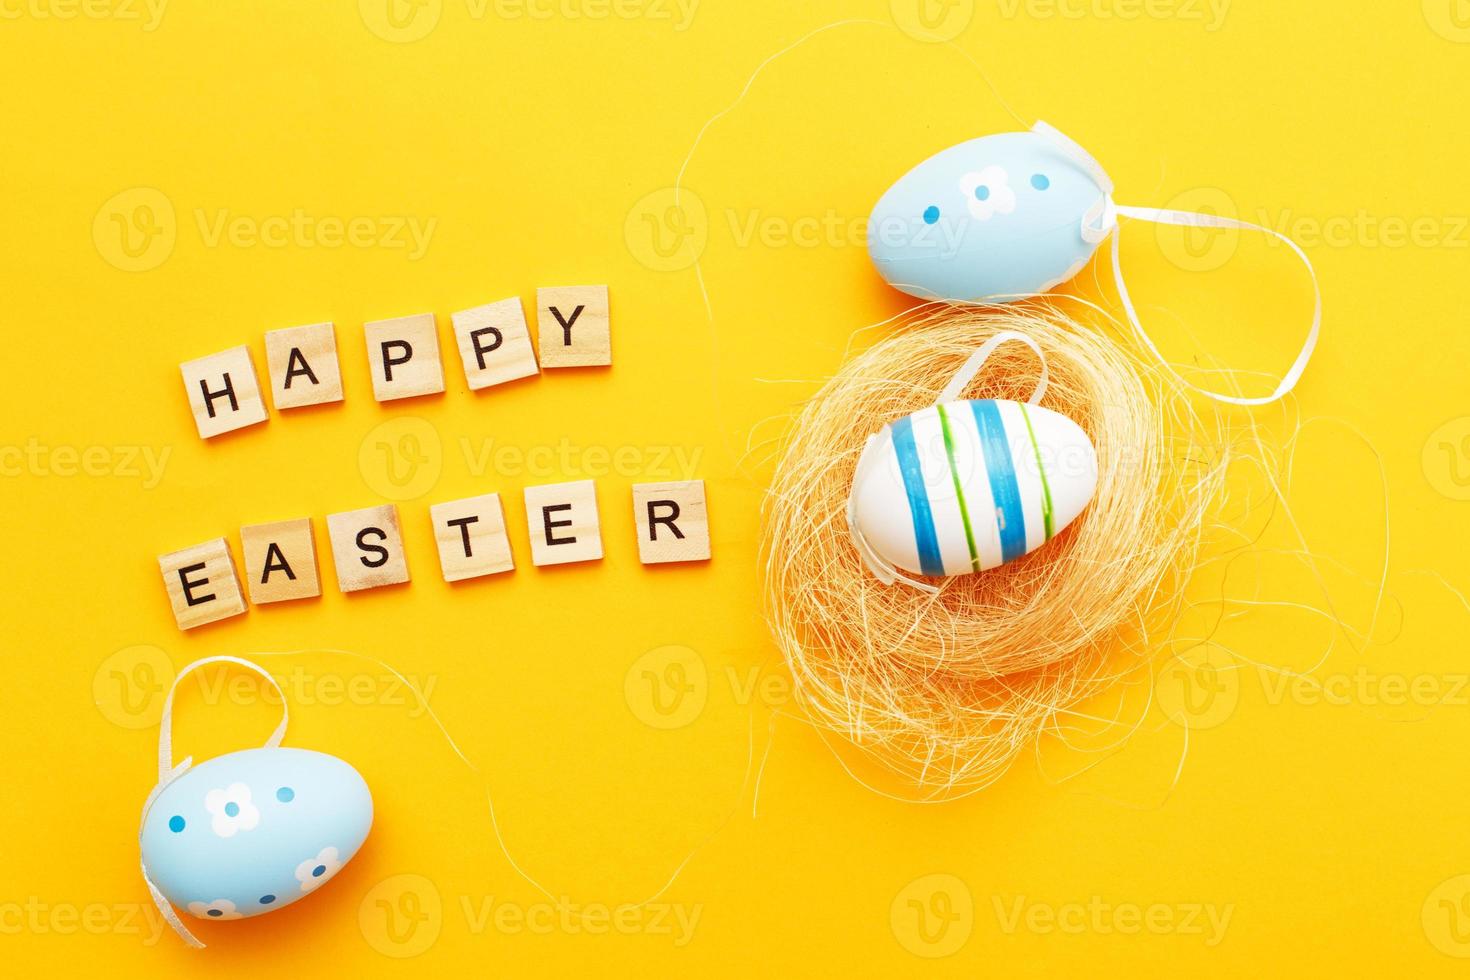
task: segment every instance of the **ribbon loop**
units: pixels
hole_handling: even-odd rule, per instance
[[[1243,406],[1257,406],[1271,404],[1291,392],[1300,379],[1315,350],[1320,334],[1322,307],[1320,284],[1310,259],[1294,241],[1274,229],[1243,220],[1195,212],[1116,205],[1113,200],[1114,184],[1097,160],[1076,142],[1045,122],[1038,121],[1031,130],[1054,144],[1092,178],[1102,192],[1102,198],[1083,216],[1079,231],[1084,241],[1095,245],[1112,236],[1111,253],[1115,285],[1128,320],[1135,334],[1170,375],[1187,388],[1219,402]],[[1169,225],[1256,231],[1270,235],[1285,243],[1307,268],[1314,294],[1314,312],[1307,335],[1296,357],[1271,394],[1263,397],[1241,397],[1210,391],[1188,381],[1174,369],[1145,330],[1126,286],[1120,263],[1120,228],[1116,219],[1120,216]]]
[[[1038,405],[1045,392],[1048,384],[1047,360],[1044,353],[1033,338],[1017,331],[1003,330],[993,335],[969,357],[938,397],[937,403],[942,404],[958,400],[988,359],[1001,344],[1009,341],[1020,342],[1030,347],[1039,356],[1041,368],[1037,386],[1028,400],[1029,404]]]
[[[185,677],[197,669],[215,663],[229,663],[250,670],[265,680],[281,699],[282,707],[282,719],[265,743],[266,748],[278,747],[283,740],[289,719],[289,709],[282,689],[272,676],[260,666],[241,658],[225,655],[217,655],[197,660],[187,665],[177,674],[165,700],[160,722],[159,750],[158,754],[160,787],[175,779],[189,763],[188,759],[176,770],[172,763],[172,714],[174,697],[179,685]]]
[[[1115,284],[1129,321],[1139,339],[1172,376],[1187,388],[1219,402],[1241,406],[1258,406],[1270,404],[1286,396],[1296,386],[1314,353],[1320,334],[1322,307],[1320,286],[1314,267],[1305,252],[1287,236],[1273,229],[1247,221],[1221,216],[1165,209],[1119,206],[1116,210],[1120,216],[1169,225],[1256,231],[1271,235],[1287,245],[1307,269],[1314,293],[1314,310],[1309,330],[1294,360],[1271,394],[1259,397],[1242,397],[1213,392],[1189,382],[1170,365],[1143,327],[1125,283],[1120,260],[1120,231],[1113,234],[1111,250]]]

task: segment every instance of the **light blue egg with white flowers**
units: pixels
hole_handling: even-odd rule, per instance
[[[352,766],[330,755],[296,748],[263,748],[228,753],[189,768],[160,792],[144,816],[141,840],[142,862],[152,883],[178,908],[201,919],[233,919],[272,911],[298,901],[328,882],[358,851],[372,826],[373,802],[365,781]]]
[[[883,278],[894,287],[921,299],[966,302],[985,300],[1002,301],[1047,291],[1079,273],[1099,245],[1083,235],[1084,217],[1102,212],[1108,196],[1083,166],[1054,141],[1036,132],[1012,132],[976,138],[938,153],[903,176],[883,195],[872,212],[868,229],[869,254]]]

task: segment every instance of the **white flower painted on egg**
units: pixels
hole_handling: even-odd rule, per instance
[[[317,855],[298,864],[294,873],[296,878],[300,883],[301,891],[306,892],[311,891],[332,877],[342,866],[338,849],[332,845],[321,849]]]
[[[972,217],[981,221],[988,221],[996,214],[1010,214],[1015,210],[1016,196],[1010,186],[1008,172],[1002,167],[993,164],[977,172],[966,173],[961,179],[960,186]]]
[[[247,784],[236,782],[223,789],[212,789],[206,794],[204,802],[205,808],[212,818],[211,825],[214,834],[224,838],[233,837],[237,832],[253,830],[259,824],[260,814],[258,809],[251,801],[251,792]]]
[[[218,899],[207,903],[195,901],[188,904],[187,908],[190,914],[196,917],[204,919],[238,919],[242,917],[241,913],[237,911],[235,905],[232,901],[224,899]]]

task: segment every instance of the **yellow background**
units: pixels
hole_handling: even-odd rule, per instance
[[[927,40],[912,2],[733,2],[399,3],[390,22],[383,2],[169,2],[156,20],[142,3],[3,0],[0,70],[4,131],[3,573],[5,786],[0,814],[0,955],[18,976],[54,966],[114,977],[223,973],[719,975],[1454,975],[1470,951],[1470,793],[1466,789],[1465,536],[1470,467],[1464,163],[1470,146],[1456,108],[1470,80],[1470,10],[1459,0],[1396,3],[992,0],[930,5],[929,21],[952,45]],[[1263,542],[1322,556],[1320,584],[1280,554],[1239,564],[1229,590],[1273,605],[1232,606],[1228,637],[1166,678],[1139,736],[1114,753],[1044,746],[983,795],[942,806],[901,804],[855,784],[801,719],[758,603],[758,508],[782,418],[841,364],[850,333],[905,307],[870,271],[855,222],[906,167],[955,141],[1018,126],[966,57],[981,65],[1019,117],[1053,121],[1107,163],[1123,203],[1225,207],[1303,238],[1327,297],[1324,341],[1294,404],[1303,428],[1291,487]],[[364,772],[378,803],[369,845],[321,895],[274,916],[202,927],[205,953],[153,933],[136,859],[136,819],[154,774],[156,719],[171,670],[208,653],[343,648],[387,661],[422,684],[483,782],[374,664],[322,653],[264,661],[292,690],[291,744],[337,753]],[[155,556],[256,523],[311,514],[324,549],[324,516],[399,496],[413,584],[344,598],[323,556],[325,595],[183,635],[173,627]],[[1287,250],[1242,237],[1188,238],[1130,225],[1124,240],[1132,288],[1171,353],[1278,372],[1294,350],[1310,300]],[[467,393],[449,338],[448,313],[547,285],[609,283],[615,365]],[[205,444],[195,436],[178,376],[179,362],[244,343],[263,367],[265,329],[335,321],[348,399]],[[708,484],[716,558],[706,566],[642,568],[632,539],[631,483],[680,477],[676,450]],[[596,475],[608,557],[599,564],[540,571],[529,565],[521,487]],[[491,491],[504,494],[519,571],[453,588],[439,578],[427,505]],[[389,406],[371,399],[361,323],[431,310],[439,316],[449,391]],[[275,714],[251,683],[183,688],[177,742],[197,759],[261,741]],[[659,904],[601,928],[555,915],[496,846],[484,801],[488,783],[511,854],[554,895],[591,913],[650,895],[693,853]],[[711,125],[688,170],[682,219],[669,192],[701,126],[731,104],[760,62],[819,26],[847,16],[867,21],[826,32],[769,66],[737,108]],[[395,244],[388,218],[430,228],[425,249]],[[1078,284],[1116,309],[1100,258]],[[322,239],[324,218],[363,224],[355,244]],[[391,482],[388,450],[417,459],[411,486]],[[1258,416],[1284,440],[1293,418],[1273,409]],[[1314,674],[1289,684],[1247,660]],[[700,245],[711,318],[690,260]],[[137,458],[169,454],[156,481]],[[266,236],[299,211],[303,230]]]

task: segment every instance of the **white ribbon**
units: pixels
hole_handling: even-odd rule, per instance
[[[186,757],[176,767],[172,761],[172,716],[174,695],[184,677],[198,668],[215,663],[228,663],[243,667],[261,676],[280,696],[282,705],[282,719],[265,744],[265,748],[277,748],[283,740],[289,719],[289,713],[284,693],[272,676],[262,668],[252,662],[232,656],[220,655],[200,659],[184,667],[176,676],[166,696],[160,722],[158,762],[158,781],[147,797],[143,806],[139,840],[141,848],[142,826],[153,803],[165,788],[191,767],[193,757]],[[184,924],[168,900],[153,882],[146,867],[140,860],[142,876],[152,898],[164,919],[191,948],[205,948],[205,944],[196,938]]]
[[[1048,139],[1088,173],[1103,192],[1103,198],[1082,218],[1081,235],[1086,242],[1097,244],[1112,235],[1111,251],[1115,284],[1128,319],[1136,335],[1166,370],[1185,387],[1222,403],[1245,406],[1267,405],[1278,400],[1295,388],[1314,352],[1319,338],[1322,310],[1320,286],[1312,263],[1300,247],[1288,237],[1272,229],[1243,220],[1194,212],[1115,205],[1113,201],[1114,183],[1100,164],[1078,144],[1045,122],[1037,122],[1032,130]],[[1271,395],[1251,398],[1222,394],[1199,387],[1182,377],[1168,362],[1144,329],[1125,283],[1120,262],[1120,228],[1117,221],[1118,216],[1170,225],[1256,231],[1271,235],[1285,243],[1307,268],[1314,292],[1314,311],[1310,327],[1299,353]]]
[[[905,575],[875,551],[858,528],[856,517],[856,496],[866,476],[877,463],[877,454],[871,451],[880,433],[869,437],[859,460],[849,495],[846,515],[850,537],[864,562],[877,579],[885,585],[900,581],[923,592],[937,595],[939,587]],[[1048,373],[1046,356],[1034,339],[1017,331],[1005,330],[996,333],[970,355],[938,397],[935,404],[945,404],[958,401],[988,359],[1001,344],[1010,341],[1023,343],[1032,349],[1040,360],[1040,372],[1037,385],[1027,403],[1038,405],[1048,386]]]

